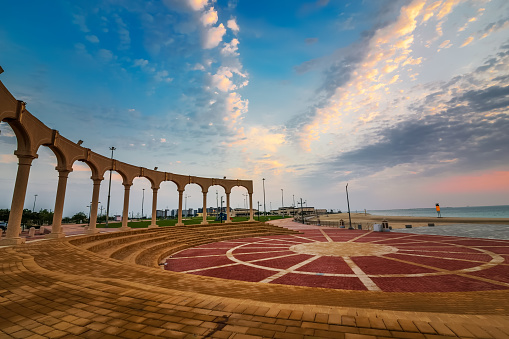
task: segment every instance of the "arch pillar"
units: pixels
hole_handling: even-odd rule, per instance
[[[159,226],[156,224],[157,218],[156,220],[157,208],[157,195],[159,187],[155,188],[152,188],[153,192],[152,209],[152,213],[151,224],[147,227],[150,228],[155,228]]]
[[[207,217],[207,193],[208,193],[207,191],[203,191],[203,219],[201,223],[202,224],[208,224]]]
[[[122,225],[121,230],[124,231],[132,229],[128,226],[128,214],[129,204],[130,188],[132,185],[132,183],[123,183],[124,187],[124,201],[122,219]]]
[[[230,214],[230,193],[232,192],[225,192],[226,194],[226,219],[225,223],[231,223]]]
[[[178,191],[179,195],[178,215],[178,221],[176,225],[174,226],[182,226],[184,225],[182,221],[182,214],[183,196],[184,190],[179,189]]]
[[[249,193],[249,197],[250,211],[250,216],[249,221],[255,221],[254,218],[253,201],[252,197],[253,193]]]
[[[18,167],[14,190],[13,193],[10,213],[5,238],[0,240],[0,245],[15,245],[25,243],[25,238],[20,237],[22,216],[30,170],[32,160],[38,156],[15,153],[18,157]]]
[[[100,187],[102,179],[93,179],[93,185],[92,202],[90,215],[90,219],[88,228],[85,233],[88,234],[94,234],[99,232],[100,231],[96,228],[99,197]]]
[[[51,233],[45,236],[47,238],[52,238],[50,239],[66,237],[62,230],[62,217],[65,199],[66,187],[68,176],[71,171],[72,170],[64,169],[62,170],[58,170],[59,174],[56,197],[55,202],[54,213],[52,225]]]

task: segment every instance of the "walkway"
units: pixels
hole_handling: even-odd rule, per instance
[[[350,338],[354,339],[467,337],[488,338],[509,338],[509,293],[507,289],[460,292],[376,292],[317,288],[228,280],[211,277],[177,273],[149,267],[128,265],[122,261],[111,259],[72,245],[68,241],[45,240],[12,247],[0,248],[0,337],[30,338],[105,338],[110,337],[133,338],[306,338]],[[313,227],[313,233],[321,230]]]

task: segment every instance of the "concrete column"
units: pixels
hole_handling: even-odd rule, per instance
[[[54,211],[54,215],[52,225],[51,233],[45,236],[47,238],[61,238],[66,236],[62,231],[62,227],[61,224],[65,198],[67,180],[70,172],[69,170],[59,170],[59,177],[56,196]]]
[[[85,233],[88,234],[94,234],[99,232],[99,231],[96,227],[97,217],[99,198],[100,187],[102,179],[93,179],[93,188],[92,201],[92,205],[90,213],[90,220],[88,228]]]
[[[203,194],[203,222],[202,220],[201,224],[208,224],[207,217],[207,193],[209,192],[202,192]]]
[[[20,238],[22,216],[26,193],[30,169],[34,156],[26,155],[18,155],[18,170],[13,193],[11,206],[7,229],[5,238],[0,240],[0,245],[15,245],[25,243],[25,238]]]
[[[153,192],[152,210],[152,214],[151,225],[149,225],[149,228],[155,228],[159,226],[156,224],[157,204],[157,197],[158,189],[160,188],[152,188]]]
[[[124,193],[124,202],[122,220],[122,225],[121,230],[125,231],[126,230],[130,230],[130,227],[128,227],[128,216],[129,202],[130,188],[133,184],[123,184],[125,188]]]
[[[255,221],[254,218],[253,202],[252,195],[254,194],[250,193],[249,194],[250,213],[250,217],[249,221]]]
[[[176,225],[177,226],[182,226],[184,225],[182,221],[182,214],[183,196],[184,190],[178,190],[179,194],[179,198],[178,215],[178,221]]]
[[[226,210],[226,219],[225,223],[231,223],[230,214],[230,192],[226,193],[226,205],[227,203]]]

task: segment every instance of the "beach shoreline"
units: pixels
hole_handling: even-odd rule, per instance
[[[395,228],[405,228],[405,225],[412,225],[412,227],[421,227],[428,226],[429,223],[433,223],[436,226],[440,225],[465,224],[486,224],[509,225],[509,218],[496,218],[446,217],[426,217],[404,216],[394,216],[378,215],[366,213],[351,213],[352,225],[363,224],[375,224],[380,223],[386,219],[390,227]],[[345,225],[349,225],[349,217],[348,213],[341,213],[337,214],[319,215],[320,221],[326,221],[337,222],[342,219],[345,223]],[[312,221],[317,219],[315,218],[309,220]]]

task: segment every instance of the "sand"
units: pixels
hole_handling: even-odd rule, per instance
[[[392,228],[405,228],[405,225],[412,225],[412,227],[417,227],[428,226],[428,223],[433,223],[437,226],[439,225],[462,224],[498,224],[509,225],[509,218],[477,218],[437,217],[420,217],[398,216],[382,216],[370,214],[358,213],[351,213],[352,224],[355,228],[357,224],[370,225],[383,222],[381,221],[386,219]],[[320,215],[320,221],[332,221],[337,222],[341,219],[344,219],[345,225],[349,226],[349,217],[348,213],[342,213],[338,214]]]

